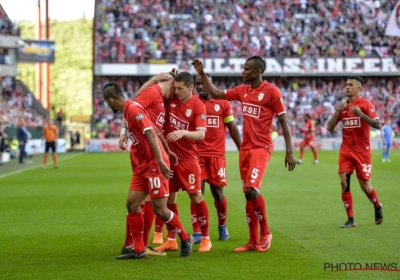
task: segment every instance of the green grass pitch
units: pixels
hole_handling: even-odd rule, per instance
[[[298,165],[293,173],[284,169],[284,152],[274,152],[265,175],[262,193],[266,200],[269,225],[273,235],[271,249],[267,252],[234,253],[233,249],[248,242],[248,231],[244,210],[245,202],[238,171],[238,152],[227,153],[228,168],[227,173],[229,184],[225,191],[228,202],[228,227],[231,239],[225,242],[218,240],[217,221],[211,193],[207,190],[205,196],[210,212],[210,231],[213,247],[210,253],[197,253],[198,245],[194,245],[194,251],[189,258],[179,258],[179,252],[168,252],[167,257],[150,257],[144,260],[115,260],[123,244],[126,211],[125,202],[131,175],[128,153],[110,153],[78,154],[74,157],[63,156],[58,169],[39,170],[39,166],[16,173],[0,175],[0,279],[221,279],[400,279],[400,272],[376,271],[362,271],[332,272],[324,268],[325,263],[380,263],[390,263],[400,269],[400,184],[400,151],[391,151],[392,163],[382,163],[380,151],[373,151],[373,177],[372,182],[384,207],[384,221],[380,226],[375,225],[373,207],[359,187],[356,178],[352,177],[352,189],[357,227],[348,229],[338,228],[346,219],[340,196],[340,186],[337,171],[337,151],[320,151],[320,165],[312,165],[312,153],[307,150],[302,165]],[[190,223],[189,200],[186,193],[180,193],[178,202],[181,220],[188,231],[192,232]]]

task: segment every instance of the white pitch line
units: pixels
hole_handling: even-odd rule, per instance
[[[36,169],[42,165],[40,164],[38,165],[36,165],[19,170],[8,173],[1,175],[0,174],[0,179],[14,175],[19,174],[23,172],[28,171],[34,169]],[[80,154],[76,154],[69,156],[64,157],[58,160],[59,162],[67,160],[83,155],[85,153],[78,153]]]

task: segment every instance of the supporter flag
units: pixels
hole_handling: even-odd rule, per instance
[[[399,0],[392,11],[392,12],[387,23],[387,26],[385,31],[385,35],[388,36],[393,36],[400,37],[400,0]]]
[[[387,18],[385,11],[378,6],[375,6],[375,1],[371,0],[357,0],[357,3],[363,19],[363,20],[367,26],[368,25],[374,24],[378,21],[382,21],[386,22]]]

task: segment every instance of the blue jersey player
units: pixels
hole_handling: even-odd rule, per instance
[[[394,134],[394,132],[391,126],[391,122],[390,119],[388,119],[385,124],[382,128],[382,133],[383,149],[382,162],[390,162],[390,159],[388,158],[389,154],[389,149],[391,148],[392,144],[392,138]]]

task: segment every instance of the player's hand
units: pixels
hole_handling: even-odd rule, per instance
[[[159,83],[157,82],[168,80],[172,80],[174,78],[170,73],[164,72],[162,72],[158,74],[151,79],[154,83]]]
[[[350,112],[359,117],[361,117],[363,113],[362,113],[361,109],[357,106],[352,106],[348,109],[350,109]]]
[[[122,150],[126,150],[126,146],[127,144],[128,138],[126,134],[122,134],[124,135],[120,135],[119,140],[119,148]]]
[[[178,164],[178,159],[175,153],[171,151],[168,153],[168,154],[170,162],[175,166]]]
[[[180,139],[185,135],[186,131],[187,130],[177,130],[172,132],[167,135],[166,140],[169,142],[174,142]]]
[[[191,64],[193,65],[193,66],[197,73],[202,74],[200,73],[204,72],[204,68],[203,63],[200,59],[196,58],[196,60],[195,58]]]
[[[346,108],[348,104],[347,105],[347,100],[345,100],[345,101],[339,104],[335,109],[338,113],[339,112]]]
[[[171,179],[173,176],[173,171],[169,168],[167,164],[166,164],[162,161],[158,163],[160,168],[161,172],[166,179]]]
[[[293,153],[288,153],[287,151],[285,158],[285,167],[289,167],[288,168],[289,171],[293,171],[296,165],[296,162],[293,156]]]

